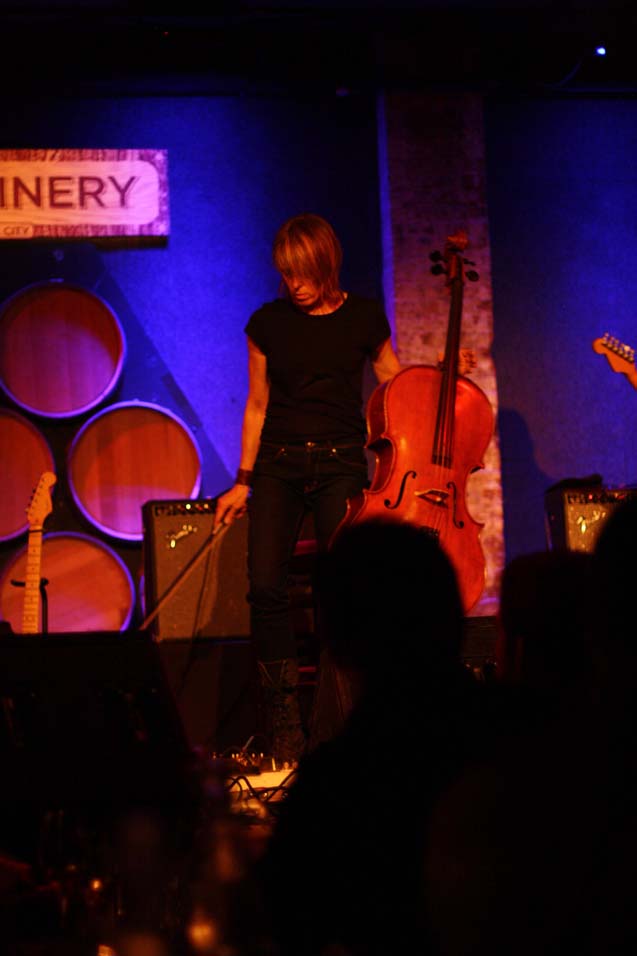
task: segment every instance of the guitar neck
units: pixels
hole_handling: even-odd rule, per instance
[[[40,629],[40,607],[41,599],[40,590],[42,545],[43,527],[30,528],[28,535],[27,559],[25,577],[25,587],[22,620],[22,633],[38,633]]]

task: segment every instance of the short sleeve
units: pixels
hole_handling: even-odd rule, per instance
[[[391,337],[391,330],[388,319],[380,302],[371,302],[368,333],[368,353],[373,354],[382,343]]]
[[[264,354],[267,354],[268,347],[267,324],[265,317],[264,309],[261,308],[252,314],[244,329],[246,334]]]

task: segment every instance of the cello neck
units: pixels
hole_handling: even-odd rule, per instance
[[[432,463],[448,468],[452,467],[453,455],[455,405],[463,300],[464,278],[464,263],[461,254],[467,244],[466,233],[461,232],[448,238],[445,252],[447,282],[450,292],[450,306],[445,349],[432,455]]]

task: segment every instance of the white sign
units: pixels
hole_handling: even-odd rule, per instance
[[[61,149],[0,150],[0,239],[81,238],[112,236],[164,236],[169,234],[167,155],[166,150]]]

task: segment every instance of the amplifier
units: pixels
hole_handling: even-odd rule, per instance
[[[258,671],[250,634],[247,565],[247,517],[239,518],[218,534],[212,534],[217,499],[204,498],[188,500],[157,500],[146,502],[143,507],[145,608],[149,618],[159,605],[160,609],[148,628],[157,641],[169,686],[176,701],[190,745],[218,752],[240,749],[259,729]]]
[[[161,609],[152,622],[151,631],[159,641],[168,638],[187,639],[195,637],[246,638],[250,632],[249,619],[247,565],[247,516],[239,518],[219,534],[212,537],[216,499],[148,501],[143,505],[145,601],[146,612],[149,616],[161,601]]]
[[[605,523],[613,512],[624,501],[637,498],[637,488],[608,489],[599,487],[590,488],[580,487],[558,487],[547,490],[545,497],[545,519],[547,542],[550,549],[564,548],[577,551],[593,552],[599,535]]]

